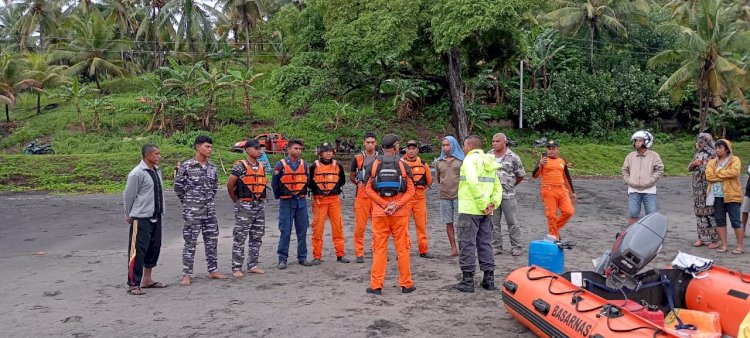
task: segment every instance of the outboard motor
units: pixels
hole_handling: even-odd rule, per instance
[[[667,230],[668,222],[665,216],[657,212],[644,217],[617,235],[615,243],[611,251],[604,254],[598,261],[597,271],[607,277],[606,284],[609,288],[620,289],[625,286],[630,289],[636,289],[639,283],[633,279],[636,274],[653,260],[661,249]]]

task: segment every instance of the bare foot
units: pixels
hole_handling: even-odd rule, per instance
[[[180,283],[183,286],[189,286],[191,283],[191,277],[187,275],[184,275]]]
[[[246,271],[250,273],[261,274],[265,274],[265,271],[260,268],[256,266],[255,268],[250,269]]]
[[[226,279],[228,278],[224,275],[220,273],[215,271],[216,272],[213,272],[209,273],[208,277],[211,279]]]
[[[233,272],[233,276],[236,278],[243,278],[244,276],[244,274],[240,271],[238,270]]]

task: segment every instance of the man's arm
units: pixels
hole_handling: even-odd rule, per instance
[[[653,176],[657,179],[663,177],[665,168],[663,163],[662,160],[659,155],[655,153],[654,170],[654,174]]]
[[[238,177],[233,174],[230,174],[227,184],[227,189],[229,196],[233,203],[237,202],[238,198],[236,194],[236,189],[237,185]]]
[[[339,167],[339,179],[337,185],[338,188],[342,190],[346,183],[346,175],[343,167],[344,166],[339,163],[337,164]],[[312,173],[311,171],[311,175],[312,177]]]
[[[623,163],[623,165],[621,169],[621,174],[623,179],[626,184],[629,184],[629,178],[630,174],[629,170],[630,166],[630,155],[627,155]]]
[[[427,188],[430,188],[433,182],[433,178],[431,172],[429,164],[425,162],[424,164],[423,164],[426,171],[425,175],[426,179],[426,184]]]
[[[320,192],[316,189],[318,188],[314,181],[315,171],[316,167],[314,161],[309,167],[308,170],[309,176],[308,174],[307,187],[308,187],[310,192],[318,193]]]
[[[516,177],[515,186],[519,185],[523,180],[526,174],[522,163],[519,157],[518,156],[514,156],[514,173]]]
[[[436,176],[436,180],[439,184],[441,183],[440,178],[441,178],[441,174],[439,162],[440,161],[436,162],[435,161]],[[750,171],[750,166],[748,169],[749,173]]]
[[[274,196],[275,200],[280,198],[280,186],[281,184],[280,179],[283,174],[283,167],[281,164],[281,162],[277,162],[274,168],[272,179],[272,189]]]
[[[352,183],[356,184],[358,183],[356,179],[357,165],[357,158],[358,157],[354,156],[350,167],[350,173],[349,178]]]
[[[127,178],[125,190],[123,193],[123,197],[125,217],[126,221],[130,219],[130,211],[131,211],[137,195],[138,190],[140,185],[139,178],[135,175],[130,174]]]
[[[182,203],[185,197],[186,191],[186,166],[187,165],[183,164],[179,166],[175,175],[174,187],[174,191],[179,201]]]

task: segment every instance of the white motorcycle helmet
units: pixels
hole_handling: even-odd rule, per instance
[[[647,149],[650,149],[653,144],[654,139],[652,134],[649,132],[642,130],[640,130],[636,132],[631,136],[631,140],[633,143],[638,139],[642,139],[644,140],[644,144]]]

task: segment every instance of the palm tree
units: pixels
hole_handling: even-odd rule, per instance
[[[131,39],[135,35],[138,23],[135,19],[135,12],[136,0],[101,0],[102,4],[104,8],[103,15],[109,22],[114,22],[118,30],[119,39]]]
[[[559,8],[547,14],[546,18],[554,22],[554,27],[559,29],[564,33],[576,34],[583,25],[588,29],[590,68],[595,74],[594,61],[594,44],[597,30],[604,28],[621,36],[627,37],[627,31],[623,19],[629,16],[644,19],[650,9],[649,3],[643,0],[556,0]]]
[[[0,7],[0,42],[3,46],[3,50],[13,50],[20,51],[34,48],[33,42],[29,40],[25,40],[25,46],[20,45],[21,37],[18,31],[15,30],[17,22],[22,18],[23,14],[22,8],[19,6],[11,6]]]
[[[12,5],[18,6],[20,11],[23,13],[20,19],[15,24],[14,29],[20,37],[19,46],[25,46],[26,39],[38,31],[39,37],[39,50],[44,51],[46,47],[44,38],[47,36],[55,36],[58,26],[58,18],[61,12],[61,7],[58,0],[15,0]]]
[[[87,20],[76,16],[72,18],[75,34],[73,41],[66,46],[62,46],[65,50],[56,51],[56,59],[68,59],[72,65],[65,71],[66,75],[73,76],[83,72],[88,76],[93,78],[99,91],[102,91],[100,78],[104,73],[115,76],[123,76],[129,73],[128,68],[136,68],[133,64],[121,59],[121,52],[130,51],[130,46],[128,41],[114,39],[114,30],[112,25],[101,17],[97,11],[93,11]]]
[[[223,10],[232,22],[238,22],[243,30],[245,41],[244,47],[246,52],[246,61],[248,69],[251,65],[251,61],[250,40],[251,30],[255,30],[259,22],[262,22],[262,18],[266,15],[263,4],[258,0],[223,0],[219,1],[223,4]],[[240,33],[235,30],[234,34],[236,35]]]
[[[233,70],[229,72],[229,74],[235,85],[242,87],[243,91],[243,106],[245,115],[249,117],[251,112],[250,108],[250,104],[249,89],[255,89],[252,85],[258,77],[265,75],[262,73],[254,74],[252,69],[249,68],[243,72]]]
[[[723,96],[734,95],[745,111],[750,112],[743,93],[743,86],[747,87],[747,71],[742,69],[739,61],[733,58],[734,55],[742,55],[750,44],[750,32],[738,30],[732,21],[731,8],[722,5],[721,0],[698,0],[695,15],[684,24],[672,22],[660,26],[659,30],[673,33],[677,38],[674,49],[664,51],[651,58],[648,63],[651,67],[678,62],[682,65],[660,87],[659,92],[669,91],[675,99],[679,97],[686,86],[695,81],[700,103],[700,132],[705,130],[708,111],[721,105]]]
[[[17,58],[12,57],[10,54],[5,53],[0,56],[0,100],[5,106],[6,122],[10,122],[9,113],[9,107],[16,105],[16,96],[20,75],[22,71],[22,66]]]
[[[542,88],[548,88],[551,81],[551,76],[550,71],[554,71],[555,69],[564,67],[566,63],[573,60],[559,54],[565,49],[565,45],[558,46],[554,38],[555,30],[549,28],[543,29],[540,27],[534,27],[526,36],[524,43],[527,45],[527,51],[524,59],[524,63],[531,71],[531,89],[535,89],[537,85],[537,77],[541,76]]]
[[[209,6],[195,0],[167,0],[166,4],[160,9],[166,13],[162,17],[159,25],[177,25],[176,40],[174,51],[180,50],[180,44],[187,44],[189,52],[193,54],[194,60],[199,58],[195,57],[202,52],[206,52],[205,47],[214,45],[216,40],[213,30],[213,24],[210,17],[220,18],[224,14]],[[199,50],[198,46],[195,42],[203,42],[203,50]]]
[[[157,69],[163,65],[163,58],[161,58],[161,53],[170,49],[166,46],[177,34],[168,13],[161,10],[166,4],[166,0],[142,0],[142,4],[137,9],[134,15],[140,20],[137,26],[137,30],[135,36],[137,42],[143,42],[151,47],[153,54],[153,69]]]
[[[65,81],[65,77],[61,75],[63,70],[67,68],[66,66],[52,65],[53,59],[51,54],[28,53],[25,58],[28,67],[22,76],[24,79],[21,83],[21,88],[34,92],[37,96],[37,114],[41,114],[41,94],[48,94],[48,89],[52,88]]]
[[[158,80],[149,78],[148,80],[151,87],[150,93],[153,93],[148,97],[140,98],[139,102],[145,103],[153,107],[153,114],[145,131],[150,131],[154,129],[154,124],[157,118],[161,121],[157,130],[162,130],[166,129],[166,110],[171,100],[170,94],[171,88],[165,86]]]
[[[77,78],[74,78],[70,86],[63,86],[60,92],[50,97],[59,98],[65,101],[74,103],[81,128],[82,131],[85,132],[86,128],[81,109],[81,104],[88,95],[95,92],[98,92],[98,90],[87,87],[80,84]]]

